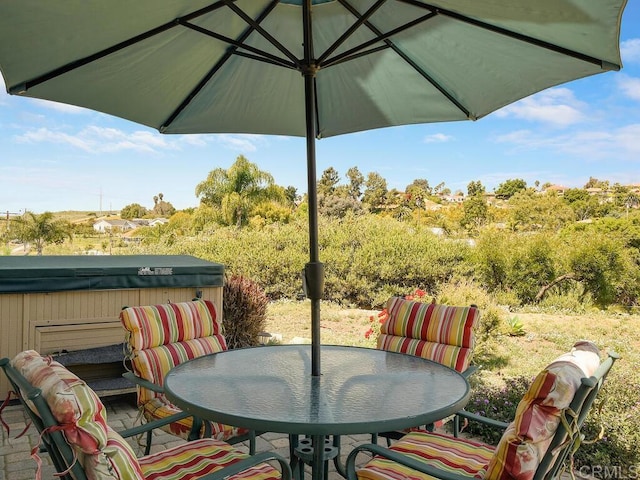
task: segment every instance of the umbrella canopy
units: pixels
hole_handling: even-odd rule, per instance
[[[51,2],[44,0],[3,0],[0,4],[0,67],[9,93],[87,107],[153,127],[164,133],[252,133],[303,136],[307,138],[310,261],[305,271],[312,312],[313,375],[320,375],[319,340],[319,302],[322,295],[322,266],[318,257],[316,191],[315,138],[396,125],[476,119],[540,90],[582,77],[621,68],[619,49],[620,22],[626,0],[443,0],[430,2],[419,0],[135,0],[72,0]]]

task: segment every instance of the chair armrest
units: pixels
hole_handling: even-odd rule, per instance
[[[479,367],[474,365],[470,365],[465,371],[461,372],[461,375],[466,379],[467,379],[479,369]]]
[[[155,384],[136,375],[132,372],[124,372],[122,376],[133,383],[142,387],[148,389],[157,393],[164,393],[164,389],[162,386]]]
[[[188,417],[193,416],[187,412],[182,412],[170,416],[149,422],[147,422],[141,425],[123,430],[117,432],[124,438],[126,438],[142,434],[164,426]]]
[[[201,480],[221,480],[237,474],[253,466],[272,461],[278,462],[282,473],[281,480],[291,480],[292,476],[292,472],[288,461],[283,457],[275,453],[269,452],[261,452],[244,459],[222,469],[201,478]]]
[[[347,477],[348,480],[357,480],[356,468],[355,464],[357,455],[361,452],[369,452],[406,466],[412,469],[442,480],[469,480],[469,477],[442,470],[422,462],[409,457],[401,453],[393,451],[381,446],[372,444],[363,444],[353,449],[348,456],[346,463]]]
[[[483,416],[463,410],[456,412],[454,417],[453,426],[453,433],[454,437],[458,437],[461,431],[460,424],[460,418],[464,418],[468,420],[474,421],[488,426],[494,428],[505,431],[504,430],[508,427],[508,423]]]

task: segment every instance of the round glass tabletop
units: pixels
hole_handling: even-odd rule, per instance
[[[454,413],[466,405],[469,395],[469,384],[459,373],[438,363],[413,356],[373,349],[343,346],[321,346],[322,376],[311,376],[311,345],[285,345],[231,350],[197,358],[177,366],[165,377],[166,396],[183,410],[213,421],[261,431],[314,435],[338,435],[387,431],[431,423]]]

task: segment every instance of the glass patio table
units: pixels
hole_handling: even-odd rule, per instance
[[[466,379],[456,371],[438,363],[415,356],[368,348],[322,345],[321,350],[322,376],[311,376],[311,345],[283,345],[230,350],[197,358],[176,366],[165,378],[166,396],[180,408],[202,418],[259,431],[304,435],[312,439],[312,444],[324,446],[325,436],[373,433],[396,430],[432,423],[459,411],[467,404],[470,391]],[[324,476],[326,455],[323,448],[313,448],[311,462],[312,480],[321,480]]]

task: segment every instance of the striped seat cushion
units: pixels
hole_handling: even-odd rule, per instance
[[[182,412],[179,408],[170,403],[165,397],[159,397],[146,402],[142,408],[144,416],[147,421],[152,421],[170,416]],[[225,441],[248,433],[248,430],[219,423],[213,422],[208,422],[211,429],[211,437],[218,440]],[[190,434],[193,423],[193,417],[187,417],[181,420],[176,421],[163,428],[163,430],[186,439]],[[200,433],[201,438],[204,434],[204,424]]]
[[[449,472],[473,478],[483,479],[488,465],[494,453],[493,447],[467,439],[452,437],[440,434],[421,431],[407,434],[389,449],[401,453],[412,458]],[[356,472],[359,480],[434,480],[434,477],[416,471],[392,461],[377,456]]]
[[[61,426],[67,441],[80,451],[89,454],[93,454],[105,446],[107,439],[106,409],[93,390],[83,381],[59,363],[54,361],[49,357],[42,357],[38,352],[31,350],[20,352],[12,361],[12,366],[17,370],[35,387],[40,389],[55,419]],[[28,405],[37,414],[37,409],[32,405]]]
[[[248,455],[234,449],[228,444],[212,439],[203,439],[182,444],[138,459],[128,443],[117,433],[109,428],[107,445],[97,454],[84,456],[82,462],[88,477],[93,480],[196,480],[207,474],[214,472],[248,457]],[[227,478],[231,479],[272,480],[280,479],[280,473],[273,467],[265,463],[251,468]]]
[[[388,318],[381,326],[377,346],[381,349],[411,354],[439,362],[461,372],[467,369],[471,361],[475,340],[474,332],[480,317],[479,310],[475,307],[465,307],[431,304],[408,300],[398,297],[391,297],[387,303]]]
[[[131,360],[133,369],[136,375],[157,385],[163,386],[165,376],[173,367],[193,358],[226,350],[225,338],[219,335],[205,337],[193,339],[159,346],[142,350],[134,350]],[[140,388],[138,402],[143,404],[155,397],[164,395],[144,388]]]
[[[186,443],[139,459],[145,480],[193,480],[201,478],[203,475],[214,472],[248,457],[248,455],[240,452],[227,444],[211,439],[202,439]],[[250,468],[236,475],[227,478],[237,480],[248,478],[252,480],[280,480],[280,473],[273,467],[265,463]]]

